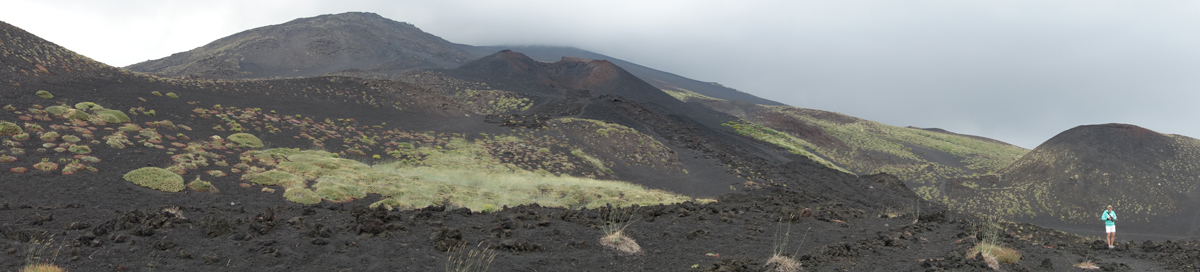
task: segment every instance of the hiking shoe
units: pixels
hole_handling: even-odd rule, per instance
[[[1115,246],[1110,246],[1112,245],[1108,246],[1109,249],[1113,249],[1114,247]]]

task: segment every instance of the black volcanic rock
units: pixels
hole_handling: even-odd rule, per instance
[[[473,57],[449,42],[421,30],[410,24],[390,20],[373,13],[352,12],[297,19],[283,24],[261,27],[245,31],[220,39],[198,48],[159,59],[144,62],[125,67],[133,71],[148,72],[169,76],[194,76],[223,78],[303,77],[350,69],[359,69],[376,73],[390,74],[416,68],[452,68],[469,61]]]

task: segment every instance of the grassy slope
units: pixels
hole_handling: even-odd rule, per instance
[[[1010,216],[1040,217],[1078,224],[1095,223],[1099,212],[1106,204],[1121,207],[1123,222],[1145,224],[1153,222],[1160,225],[1178,219],[1184,219],[1191,214],[1189,195],[1194,195],[1200,182],[1200,166],[1194,162],[1200,161],[1200,140],[1178,135],[1160,135],[1166,142],[1162,148],[1146,148],[1138,153],[1157,153],[1148,157],[1110,149],[1094,154],[1057,146],[1040,147],[1018,162],[996,175],[972,179],[957,180],[946,185],[947,196],[942,199],[952,208]]]
[[[840,170],[859,174],[888,173],[899,177],[908,183],[925,198],[933,198],[941,195],[936,186],[939,182],[956,177],[981,175],[995,172],[1008,166],[1029,151],[1015,146],[958,135],[888,125],[829,112],[785,106],[746,105],[712,98],[684,90],[663,90],[680,100],[704,103],[714,108],[744,118],[742,123],[727,124],[745,135],[787,148],[795,153],[805,155],[816,161]]]
[[[690,198],[621,182],[592,179],[598,176],[614,177],[587,158],[572,154],[606,152],[589,145],[574,145],[569,132],[561,130],[513,129],[514,135],[482,135],[469,138],[459,134],[389,129],[386,123],[366,125],[352,118],[320,118],[276,113],[272,108],[244,108],[189,101],[186,108],[163,109],[118,107],[137,119],[134,123],[105,122],[97,115],[104,108],[74,110],[74,102],[61,97],[41,100],[41,105],[18,103],[7,105],[0,121],[9,121],[24,127],[22,136],[3,136],[6,147],[0,153],[13,161],[0,162],[4,169],[23,167],[32,171],[70,174],[76,171],[97,171],[90,159],[69,151],[82,146],[92,150],[119,149],[170,156],[166,169],[196,180],[218,179],[229,174],[243,174],[244,181],[293,189],[284,194],[294,201],[309,204],[324,200],[340,202],[363,198],[367,194],[381,194],[385,199],[380,203],[396,207],[419,207],[444,203],[478,210],[507,205],[537,203],[547,206],[577,207],[681,202]],[[134,80],[160,85],[223,88],[233,93],[243,89],[259,90],[267,95],[317,97],[389,111],[403,112],[424,106],[406,99],[410,93],[401,95],[385,92],[310,89],[276,94],[268,90],[296,80],[244,81],[240,82],[168,79],[134,74]],[[234,144],[225,137],[243,131],[273,139],[272,147],[324,149],[326,158],[314,160],[344,171],[306,173],[289,167],[290,178],[276,169],[280,164],[313,171],[313,167],[297,166],[285,152],[264,157],[259,150]],[[661,143],[635,130],[605,124],[605,137],[636,139],[638,143],[624,143],[635,150],[665,149]],[[604,163],[659,164],[678,161],[672,152],[649,152],[659,156],[609,156]],[[466,105],[466,111],[510,112],[523,110],[507,104]],[[144,96],[125,99],[155,102],[181,101],[192,97],[175,98],[148,92]],[[65,166],[42,171],[30,166],[41,160]],[[52,114],[47,108],[66,109],[83,114],[76,120],[68,114]],[[332,157],[395,162],[370,166],[357,161]],[[276,175],[276,181],[252,180],[266,171]],[[341,78],[317,79],[318,82],[339,85]],[[117,159],[103,156],[95,161]],[[528,194],[508,194],[510,190]],[[308,194],[297,189],[312,189]],[[364,86],[360,82],[346,86]]]

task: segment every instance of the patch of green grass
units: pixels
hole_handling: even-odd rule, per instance
[[[574,149],[576,150],[572,150],[571,154],[591,164],[597,168],[605,172],[612,173],[614,172],[604,165],[603,161],[590,155],[583,151],[579,149]]]
[[[294,188],[288,188],[284,193],[284,197],[288,200],[297,203],[307,205],[311,205],[316,204],[321,202],[320,196],[316,193],[310,190],[303,188]]]
[[[77,103],[73,106],[77,109],[82,110],[92,110],[103,109],[103,108],[93,102],[79,102],[81,103]]]
[[[357,161],[337,158],[335,154],[321,151],[303,151],[292,149],[274,149],[250,152],[284,159],[273,169],[263,173],[246,175],[252,180],[272,171],[281,172],[287,171],[293,177],[302,177],[303,181],[289,188],[284,197],[306,201],[297,203],[311,204],[323,199],[333,202],[342,202],[363,198],[368,194],[379,194],[384,198],[370,205],[406,209],[445,204],[480,211],[505,205],[512,206],[535,203],[552,207],[599,207],[609,204],[620,206],[683,202],[691,200],[687,197],[623,182],[538,174],[510,165],[497,163],[478,147],[484,144],[455,140],[449,146],[457,148],[426,149],[426,160],[381,163],[372,166]]]
[[[303,179],[296,175],[285,171],[275,170],[272,170],[260,173],[249,173],[242,176],[241,180],[247,180],[259,185],[270,186],[297,187],[295,186],[304,187]]]
[[[117,110],[100,110],[96,111],[96,115],[106,122],[111,123],[124,123],[129,121],[130,119],[124,112]]]
[[[245,133],[234,133],[226,138],[242,147],[262,148],[264,145],[259,138],[251,134]]]
[[[126,180],[138,185],[152,189],[167,192],[177,192],[181,191],[186,187],[181,176],[163,168],[151,167],[144,167],[126,173],[123,177]]]
[[[756,124],[747,122],[736,122],[730,121],[722,125],[732,128],[740,134],[747,136],[785,148],[795,154],[802,155],[829,168],[838,170],[842,172],[853,174],[853,172],[847,170],[809,151],[819,149],[818,147],[802,139],[797,138],[788,134],[777,131],[773,129]]]

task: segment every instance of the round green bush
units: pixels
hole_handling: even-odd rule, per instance
[[[309,205],[316,204],[321,202],[321,197],[316,193],[311,190],[303,188],[288,188],[284,193],[285,198],[290,201],[295,202],[300,204]]]
[[[227,139],[234,142],[243,147],[260,148],[264,146],[260,139],[252,134],[244,133],[236,133],[227,137]]]
[[[40,90],[35,93],[35,94],[41,98],[50,99],[54,97],[50,92],[44,90]]]
[[[129,181],[141,186],[152,189],[168,192],[177,192],[181,191],[186,187],[183,179],[181,176],[163,168],[151,167],[144,167],[128,172],[123,176],[125,180]]]
[[[0,136],[17,135],[23,133],[23,129],[18,125],[14,123],[5,121],[0,121]]]
[[[69,110],[69,116],[67,116],[71,119],[81,120],[85,121],[89,119],[90,117],[91,116],[82,110]]]
[[[118,110],[100,110],[96,112],[99,117],[106,122],[111,123],[122,123],[127,122],[131,119],[123,112]]]
[[[73,145],[68,149],[72,152],[78,154],[88,154],[92,152],[92,151],[89,146],[85,145]]]
[[[54,106],[46,107],[46,111],[56,116],[60,116],[66,112],[69,108],[63,106],[59,106],[58,105]]]
[[[81,102],[76,104],[73,106],[77,109],[84,110],[92,110],[99,107],[98,105],[92,102]]]
[[[172,92],[169,92],[165,94],[165,95],[170,98],[177,99],[179,98],[178,95]]]

